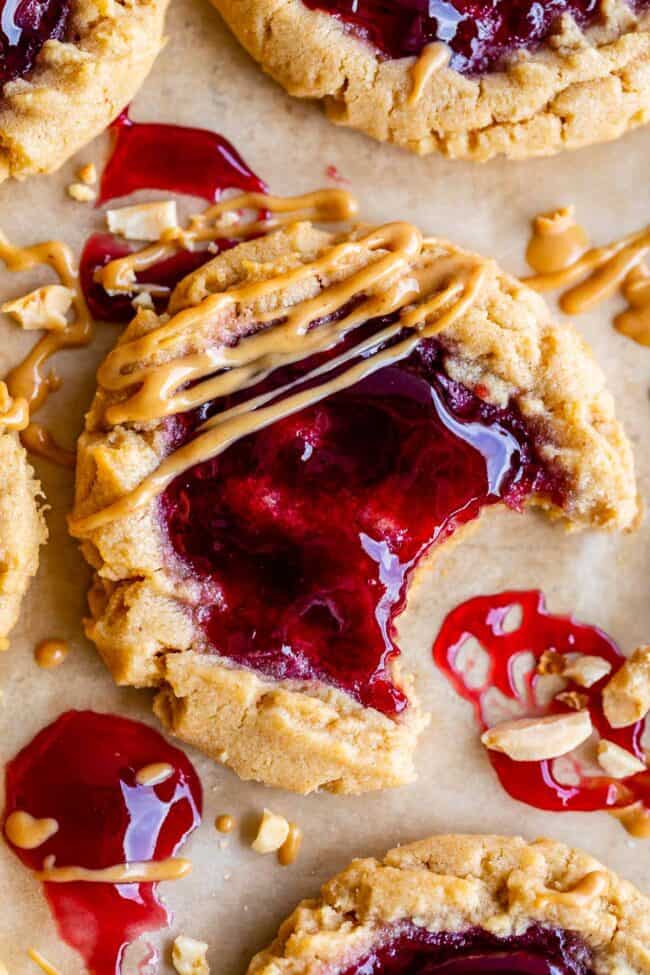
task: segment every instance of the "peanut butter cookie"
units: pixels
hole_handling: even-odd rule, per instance
[[[638,515],[632,457],[599,368],[574,328],[555,325],[543,300],[492,262],[400,223],[332,235],[304,221],[232,248],[182,280],[172,297],[168,316],[142,308],[98,371],[99,386],[78,450],[76,500],[71,526],[95,572],[87,629],[118,683],[160,688],[154,709],[168,729],[235,769],[239,775],[302,792],[320,788],[354,793],[410,781],[416,738],[425,723],[409,676],[401,672],[393,622],[406,601],[408,583],[424,554],[461,535],[483,510],[499,502],[517,509],[533,504],[574,525],[629,529]]]

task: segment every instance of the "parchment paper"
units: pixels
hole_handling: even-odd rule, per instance
[[[439,831],[499,831],[551,836],[587,849],[650,893],[650,841],[633,841],[607,814],[542,813],[510,799],[498,783],[479,742],[470,706],[459,699],[431,662],[430,645],[446,612],[467,597],[509,588],[541,587],[552,611],[570,612],[605,629],[627,650],[650,637],[648,526],[628,538],[591,533],[567,535],[538,516],[496,512],[487,517],[472,538],[440,558],[434,571],[420,573],[400,627],[405,664],[417,675],[420,696],[434,717],[418,751],[419,782],[407,788],[357,798],[316,795],[305,798],[239,781],[234,774],[190,751],[205,788],[205,822],[184,849],[195,865],[190,878],[163,886],[163,896],[176,916],[171,930],[151,939],[165,950],[179,932],[208,941],[215,975],[242,975],[252,954],[270,940],[285,914],[353,856],[379,854],[391,846]],[[529,217],[542,210],[572,202],[595,240],[602,243],[650,222],[648,179],[650,127],[612,144],[546,160],[478,166],[433,158],[419,159],[328,124],[316,106],[292,100],[246,57],[205,0],[175,0],[168,21],[169,43],[133,106],[133,117],[209,127],[226,135],[276,193],[297,193],[326,184],[325,167],[334,164],[358,196],[367,219],[379,222],[401,218],[498,258],[511,272],[522,273]],[[89,572],[65,530],[64,516],[71,499],[72,474],[40,461],[37,465],[51,509],[47,517],[51,536],[8,653],[0,655],[0,753],[3,763],[62,711],[72,707],[118,712],[152,723],[148,693],[117,689],[81,630]],[[58,175],[0,187],[0,227],[21,244],[61,236],[78,249],[90,231],[102,227],[101,213],[66,198],[65,188],[82,162],[103,164],[109,143],[105,135],[87,148]],[[67,975],[83,972],[78,956],[58,939],[38,882],[0,842],[0,958],[14,975],[37,972],[24,951],[33,944]],[[650,480],[648,432],[650,352],[617,334],[610,325],[610,306],[577,320],[603,366],[636,451],[642,492]],[[100,326],[92,348],[60,354],[55,364],[66,385],[42,413],[62,440],[72,445],[92,394],[95,368],[115,338],[114,326]],[[300,858],[291,868],[280,868],[273,856],[263,858],[249,849],[250,827],[266,804],[302,825],[306,836]],[[32,660],[35,642],[50,635],[69,639],[74,650],[62,668],[45,673]],[[17,361],[35,338],[0,320],[0,374]],[[12,275],[0,273],[0,299],[22,294],[45,276]],[[221,845],[212,821],[219,812],[233,813],[245,826]],[[124,971],[137,970],[132,957]]]

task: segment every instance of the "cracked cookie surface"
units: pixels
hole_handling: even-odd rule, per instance
[[[33,174],[52,172],[109,125],[133,97],[146,77],[163,45],[163,26],[168,0],[72,0],[65,27],[41,45],[28,71],[5,82],[0,97],[0,182],[10,177],[21,179]]]
[[[359,859],[323,886],[317,899],[303,901],[281,927],[276,940],[252,960],[247,975],[321,975],[370,971],[374,973],[412,971],[406,963],[400,968],[400,952],[406,951],[406,962],[422,951],[425,971],[465,972],[487,970],[530,972],[548,971],[585,975],[619,972],[640,975],[650,972],[650,901],[588,854],[547,839],[528,844],[522,838],[478,835],[442,835],[393,849],[382,860]]]
[[[321,100],[331,121],[356,128],[379,140],[395,143],[420,154],[437,152],[449,157],[482,161],[501,154],[517,159],[540,156],[614,139],[650,119],[650,15],[646,9],[636,12],[623,0],[601,0],[598,24],[582,31],[570,15],[562,16],[540,50],[516,52],[501,70],[476,77],[464,75],[443,64],[429,74],[417,99],[412,98],[417,57],[390,59],[327,11],[308,8],[301,0],[211,0],[240,41],[269,74],[295,96]]]
[[[163,416],[108,422],[107,417],[126,417],[145,385],[160,390],[165,369],[209,355],[212,363],[260,334],[268,339],[305,302],[329,300],[362,276],[367,301],[401,294],[414,273],[443,285],[455,267],[470,277],[480,270],[480,286],[436,337],[434,377],[467,395],[476,415],[497,423],[515,409],[523,425],[539,431],[539,465],[555,471],[562,488],[556,502],[541,488],[527,500],[574,524],[622,529],[633,526],[637,507],[631,451],[599,369],[573,327],[554,325],[544,301],[493,264],[441,240],[422,240],[411,225],[391,225],[363,237],[364,230],[334,237],[305,222],[234,247],[186,278],[172,295],[169,321],[140,310],[99,372],[100,385],[79,444],[73,530],[95,572],[87,629],[118,683],[160,688],[154,709],[169,730],[234,768],[237,774],[304,793],[320,787],[354,793],[412,780],[415,743],[424,723],[409,676],[402,674],[394,652],[367,678],[375,688],[379,675],[392,696],[388,703],[332,676],[308,656],[292,659],[288,649],[268,663],[268,645],[246,664],[246,631],[238,625],[252,606],[259,606],[259,625],[250,624],[249,642],[287,590],[283,574],[288,542],[297,531],[298,553],[318,535],[324,555],[336,522],[317,520],[306,534],[292,515],[306,509],[300,497],[283,505],[271,499],[288,497],[281,481],[270,491],[263,468],[259,481],[241,481],[236,462],[232,482],[213,489],[214,469],[204,468],[194,495],[192,467],[161,494],[102,522],[101,513],[131,497],[170,457],[169,421]],[[324,616],[323,580],[319,575],[313,614],[294,616],[307,589],[301,581],[285,615],[297,645],[336,617]],[[261,462],[287,455],[294,458],[292,418],[268,426],[269,447],[259,433],[240,442],[246,475],[253,469],[246,457],[247,444],[262,444]],[[245,535],[245,560],[230,547],[232,527],[205,544],[222,531],[221,506],[225,494],[240,512],[234,530]],[[416,483],[397,492],[409,501],[407,512],[434,510],[434,493],[426,479],[421,504]],[[392,234],[415,241],[416,256],[407,259],[369,243]],[[380,504],[392,496],[381,482],[364,495],[364,515],[380,512],[374,527],[385,525]],[[277,519],[261,547],[246,532],[263,510]],[[185,549],[170,530],[169,501],[174,519],[181,509]],[[354,452],[344,457],[349,484],[358,476]],[[318,436],[300,456],[319,465]],[[203,497],[208,499],[193,533],[190,512]],[[321,411],[312,432],[328,428],[335,416]],[[367,274],[381,265],[381,282],[372,286]],[[238,609],[223,618],[219,605],[233,602]],[[257,575],[270,550],[269,574]],[[342,479],[336,465],[328,493]],[[271,593],[266,614],[258,593]],[[273,548],[281,532],[281,559]],[[378,588],[371,579],[363,597]],[[182,485],[180,508],[174,484]],[[216,647],[229,636],[227,652]],[[221,455],[225,465],[233,447]]]

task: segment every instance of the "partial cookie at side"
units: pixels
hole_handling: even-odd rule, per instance
[[[415,105],[410,102],[415,58],[383,59],[372,45],[357,37],[329,13],[307,8],[300,0],[212,0],[221,15],[248,52],[292,95],[321,100],[331,121],[360,130],[381,141],[392,142],[420,154],[436,152],[448,157],[483,161],[502,154],[514,159],[551,154],[617,138],[650,118],[650,17],[646,12],[638,21],[623,0],[604,3],[604,23],[581,33],[570,17],[565,17],[552,37],[539,52],[517,55],[506,70],[477,77],[464,76],[447,67],[439,68],[429,79]]]
[[[127,3],[99,0],[73,0],[65,41],[47,40],[38,54],[33,68],[25,78],[6,82],[0,96],[0,181],[11,177],[22,179],[32,174],[52,172],[108,126],[136,94],[164,43],[163,29],[168,0],[131,0]]]
[[[323,886],[317,899],[303,901],[283,924],[275,941],[252,959],[246,975],[316,975],[325,971],[331,973],[352,972],[371,954],[407,935],[415,943],[435,943],[435,935],[444,932],[457,936],[443,960],[463,958],[462,935],[483,934],[492,951],[525,951],[526,935],[541,942],[534,950],[544,958],[544,932],[558,932],[557,943],[567,945],[577,966],[570,971],[647,975],[650,970],[650,900],[589,855],[548,839],[529,843],[518,837],[471,835],[442,835],[393,849],[382,860],[359,859]],[[512,944],[517,937],[524,942],[524,948]],[[371,969],[381,975],[381,962]]]

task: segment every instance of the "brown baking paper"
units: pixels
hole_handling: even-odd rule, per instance
[[[305,798],[238,780],[233,773],[190,751],[205,788],[205,821],[183,850],[195,863],[189,878],[162,885],[163,897],[175,914],[172,928],[150,939],[167,955],[172,938],[180,932],[209,942],[212,971],[218,975],[242,975],[252,954],[270,940],[280,922],[300,898],[316,892],[320,883],[356,855],[369,855],[437,831],[497,831],[550,836],[585,848],[650,893],[650,841],[633,840],[608,814],[544,813],[510,799],[500,786],[480,744],[470,706],[456,695],[431,660],[431,643],[446,612],[470,596],[513,588],[542,588],[552,612],[570,612],[605,629],[627,650],[650,638],[648,525],[630,537],[585,532],[570,536],[538,515],[493,511],[467,541],[443,554],[432,571],[420,570],[399,627],[405,664],[417,676],[419,695],[433,717],[418,751],[419,780],[409,787],[356,798],[313,795]],[[613,144],[550,159],[520,163],[495,162],[482,166],[412,156],[328,124],[317,106],[290,99],[259,71],[227,33],[207,1],[176,0],[168,20],[169,43],[132,108],[134,118],[208,127],[225,134],[276,193],[297,193],[326,184],[326,167],[334,164],[360,199],[363,216],[375,223],[401,218],[497,258],[509,270],[521,274],[529,217],[538,212],[571,202],[596,242],[605,242],[650,222],[650,198],[647,181],[650,127]],[[48,500],[50,538],[7,653],[0,656],[0,751],[3,763],[62,711],[74,707],[118,712],[153,724],[148,693],[116,688],[81,629],[89,573],[64,525],[72,494],[72,474],[42,461],[36,463]],[[61,237],[78,249],[91,231],[102,228],[101,213],[66,198],[65,188],[82,162],[104,163],[109,143],[105,135],[89,146],[58,175],[0,187],[0,227],[17,243]],[[38,882],[0,842],[0,957],[13,975],[38,971],[25,950],[33,945],[66,975],[83,972],[79,957],[58,939]],[[581,317],[577,323],[601,362],[635,448],[642,493],[650,480],[648,429],[650,352],[616,333],[611,326],[611,304]],[[100,326],[90,349],[60,353],[54,365],[65,381],[42,414],[61,440],[71,446],[93,392],[95,367],[115,339],[115,326]],[[306,837],[298,861],[286,868],[250,850],[250,830],[265,805],[302,826]],[[0,373],[16,362],[35,339],[2,317],[0,324]],[[61,669],[42,672],[33,660],[35,642],[53,635],[70,641],[73,651]],[[46,280],[44,272],[17,276],[1,271],[0,299],[7,300]],[[243,826],[222,843],[212,824],[217,813],[233,813]],[[135,972],[137,950],[128,955],[124,975]]]

